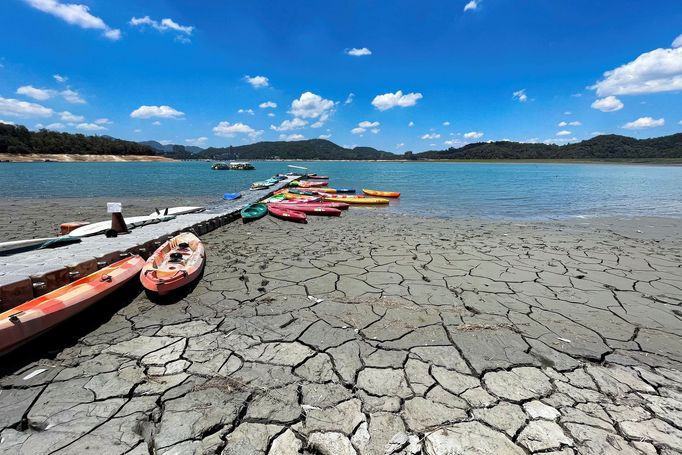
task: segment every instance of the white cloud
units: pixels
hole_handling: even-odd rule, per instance
[[[112,40],[116,40],[120,39],[121,34],[120,30],[111,28],[100,18],[91,14],[88,6],[80,4],[65,4],[61,3],[57,0],[26,0],[26,2],[34,8],[59,18],[72,25],[75,25],[85,29],[92,29],[101,30],[106,37]]]
[[[477,0],[471,0],[465,5],[463,10],[466,12],[467,11],[472,11],[477,9],[478,5],[478,4]]]
[[[68,122],[82,122],[85,120],[84,116],[78,115],[73,114],[68,111],[64,111],[59,114],[61,115],[60,116],[61,120]]]
[[[565,111],[564,114],[565,115],[569,116],[573,114],[572,113],[571,111]]]
[[[67,102],[74,104],[85,104],[85,100],[81,97],[79,93],[71,89],[70,88],[62,91],[58,91],[50,89],[37,88],[29,85],[19,87],[16,91],[17,94],[23,95],[37,100],[44,101],[52,98],[58,95],[62,96]]]
[[[59,122],[55,122],[45,126],[46,129],[53,130],[57,130],[64,129],[65,127],[65,125],[63,123]]]
[[[132,17],[128,24],[136,26],[148,25],[160,31],[172,30],[186,34],[190,36],[193,30],[194,30],[194,26],[183,26],[169,18],[164,18],[159,22],[150,18],[149,16],[145,16],[141,18]]]
[[[375,128],[381,125],[380,124],[378,121],[371,122],[369,121],[363,121],[358,124],[359,127],[370,129],[368,128]]]
[[[331,138],[333,136],[330,134],[323,134],[319,136],[319,139],[323,139],[327,140]]]
[[[418,100],[423,98],[422,93],[409,93],[405,94],[399,89],[396,93],[388,93],[376,96],[372,101],[371,104],[381,111],[385,111],[394,107],[407,107],[414,106]]]
[[[678,48],[682,47],[682,34],[681,34],[673,41],[672,46],[672,48]]]
[[[52,98],[56,93],[54,90],[37,88],[30,85],[25,85],[27,86],[22,86],[17,89],[15,93],[22,95],[27,96],[34,99],[43,101]]]
[[[450,126],[450,122],[449,121],[445,121],[441,124],[444,126]]]
[[[679,123],[678,121],[678,124],[682,125],[682,119]]]
[[[158,142],[163,145],[169,145],[173,143],[173,141],[169,140],[159,140]]]
[[[107,118],[99,118],[94,121],[95,124],[102,125],[114,123]]]
[[[74,104],[85,104],[86,102],[80,95],[78,92],[71,89],[68,89],[61,91],[60,94],[67,102]]]
[[[457,139],[450,139],[452,140],[448,140],[444,141],[444,145],[446,145],[450,147],[460,146],[465,144],[465,143]]]
[[[160,126],[163,124],[159,121],[155,121],[151,123],[153,124],[152,125],[156,126]]]
[[[479,132],[474,131],[463,134],[465,135],[462,136],[467,139],[478,139],[485,135],[484,134],[483,132]]]
[[[345,104],[347,105],[352,103],[354,99],[355,95],[355,94],[351,92],[347,97],[344,103]]]
[[[429,133],[421,136],[421,139],[424,140],[430,140],[437,139],[441,137],[441,135],[437,133]]]
[[[185,140],[185,142],[189,145],[194,146],[203,147],[208,140],[208,138],[206,137],[200,137],[196,138],[190,138]]]
[[[236,112],[244,114],[254,115],[254,111],[251,109],[241,109],[241,108]]]
[[[274,113],[270,112],[266,115],[268,115],[268,117],[275,117],[276,115]]]
[[[185,115],[184,113],[166,105],[157,106],[151,105],[153,106],[142,105],[137,109],[130,113],[130,117],[135,118],[139,118],[146,119],[154,117],[165,118],[179,118]]]
[[[323,98],[318,95],[311,92],[304,92],[299,98],[292,101],[290,113],[296,117],[309,118],[317,118],[319,121],[324,122],[330,117],[333,112],[333,109],[336,103],[333,101]]]
[[[599,110],[603,112],[614,112],[623,109],[624,105],[617,97],[613,96],[606,96],[608,97],[598,99],[592,103],[591,108]]]
[[[408,127],[412,127],[416,124],[412,121],[411,121],[408,123]]]
[[[365,47],[361,48],[354,48],[348,49],[345,51],[347,55],[354,56],[367,56],[372,54],[371,50]]]
[[[5,115],[15,117],[23,117],[27,118],[34,117],[48,117],[52,116],[54,111],[51,109],[36,103],[27,102],[9,98],[0,97],[0,115]]]
[[[405,147],[404,146],[405,144],[403,143],[399,143],[394,147],[399,148]]]
[[[77,125],[76,124],[76,128],[81,130],[90,131],[95,131],[106,130],[106,128],[100,125],[93,123],[81,123]]]
[[[642,129],[664,126],[665,122],[664,118],[656,119],[651,118],[653,117],[642,117],[634,121],[629,122],[622,126],[622,128],[627,129],[631,129],[635,130]]]
[[[62,75],[56,74],[54,74],[53,77],[57,82],[62,83],[66,82],[68,79],[68,77]]]
[[[556,133],[556,136],[567,136],[572,134],[572,132],[567,130],[561,130]]]
[[[570,121],[572,122],[561,121],[558,125],[559,127],[574,126],[580,126],[583,124],[579,121]]]
[[[0,120],[0,124],[12,125],[16,125],[16,123],[9,121],[1,119]]]
[[[305,127],[308,123],[307,121],[297,117],[290,120],[284,120],[279,126],[273,125],[270,126],[271,129],[277,131],[288,131],[298,129]]]
[[[360,127],[356,127],[352,129],[351,132],[353,134],[359,135],[364,133],[367,130],[364,128]]]
[[[305,139],[305,137],[301,134],[291,134],[287,135],[282,133],[279,137],[280,140],[289,141],[297,141]]]
[[[261,135],[263,132],[262,130],[258,131],[247,125],[240,122],[232,124],[226,121],[222,121],[212,129],[212,130],[216,136],[227,137],[233,137],[237,134],[245,134],[252,138],[255,138]]]
[[[363,121],[359,123],[358,122],[358,126],[352,129],[351,132],[353,134],[358,134],[356,135],[362,134],[368,130],[369,130],[374,134],[378,134],[380,131],[379,127],[380,123],[376,121],[372,122],[368,121]]]
[[[527,101],[528,97],[526,93],[526,89],[522,89],[517,91],[513,92],[513,99],[515,99],[522,103]]]
[[[265,87],[269,86],[269,80],[267,77],[263,76],[254,76],[252,77],[248,75],[246,75],[245,77],[244,75],[244,80],[252,86],[252,87],[257,88]]]
[[[259,108],[263,109],[272,108],[277,108],[277,103],[271,101],[267,101],[260,104],[259,103]]]
[[[664,92],[682,90],[682,46],[671,49],[660,48],[642,54],[633,61],[625,64],[613,70],[604,73],[604,78],[589,88],[596,90],[598,96],[617,95],[629,95]]]

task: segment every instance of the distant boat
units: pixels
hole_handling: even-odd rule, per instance
[[[230,162],[228,166],[230,170],[253,170],[256,168],[249,162]]]
[[[229,170],[230,168],[228,164],[224,163],[216,163],[211,166],[212,171],[213,170]]]

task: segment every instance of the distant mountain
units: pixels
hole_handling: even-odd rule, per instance
[[[682,158],[682,133],[650,139],[638,139],[617,135],[602,135],[583,141],[561,146],[550,144],[508,142],[504,141],[469,144],[459,148],[450,148],[446,150],[424,152],[411,155],[410,159],[422,160],[426,159],[437,160],[442,159],[471,160],[556,159],[598,160],[621,159],[635,160],[642,159]]]
[[[151,140],[149,141],[142,141],[138,143],[142,144],[147,145],[160,152],[166,154],[177,153],[180,151],[185,151],[194,154],[201,152],[203,148],[195,146],[190,146],[171,144],[162,144],[156,141]]]
[[[207,148],[195,156],[199,158],[230,160],[242,159],[246,160],[255,159],[289,159],[312,160],[391,160],[399,157],[394,154],[369,147],[356,147],[352,149],[342,147],[330,141],[321,139],[312,139],[310,140],[294,141],[260,142],[252,144],[219,148]]]

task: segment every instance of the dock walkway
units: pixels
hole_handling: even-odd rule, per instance
[[[191,231],[199,236],[231,222],[239,216],[239,212],[245,205],[262,200],[299,177],[294,176],[286,179],[266,190],[244,191],[242,198],[232,201],[226,201],[218,206],[209,208],[204,212],[180,215],[171,220],[136,228],[127,234],[112,238],[101,235],[83,238],[82,242],[54,249],[36,250],[0,257],[0,311],[4,311],[40,295],[47,293],[131,254],[139,254],[145,258],[166,240],[182,231]]]

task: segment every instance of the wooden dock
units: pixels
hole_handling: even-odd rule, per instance
[[[233,221],[239,217],[239,211],[246,205],[265,198],[299,177],[290,177],[266,190],[252,191],[243,191],[240,199],[228,201],[199,213],[180,215],[171,220],[135,228],[129,233],[111,239],[101,235],[83,238],[82,242],[54,249],[35,250],[0,257],[0,312],[14,307],[33,298],[44,294],[76,280],[129,255],[138,254],[146,258],[159,246],[168,239],[184,231],[190,231],[199,236],[216,229]]]

